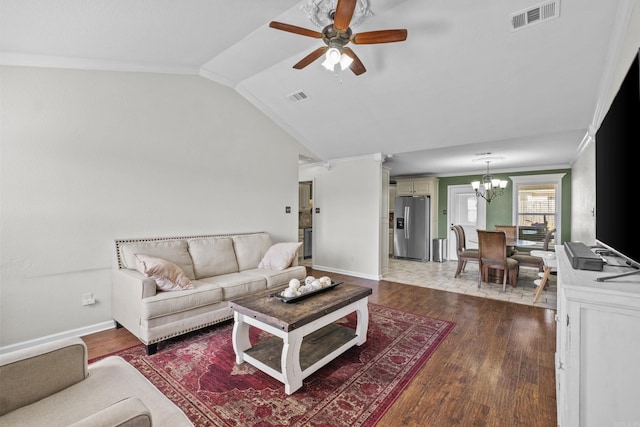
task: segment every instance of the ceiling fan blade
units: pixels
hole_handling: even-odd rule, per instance
[[[317,49],[312,52],[297,63],[292,67],[295,69],[301,69],[305,67],[313,62],[324,54],[328,50],[328,46],[324,46]]]
[[[346,31],[349,27],[350,22],[354,13],[357,0],[338,0],[334,17],[334,26],[335,30],[340,31]]]
[[[392,30],[384,30],[365,32],[354,34],[351,36],[350,41],[355,44],[373,44],[395,42],[404,41],[407,37],[407,29],[394,29]]]
[[[319,32],[301,27],[275,21],[271,21],[269,25],[272,28],[297,34],[314,38],[322,38],[323,34]]]
[[[347,55],[353,59],[353,61],[350,66],[351,69],[355,75],[359,75],[365,73],[366,69],[363,64],[357,56],[353,51],[353,50],[347,47],[343,47],[343,53]]]

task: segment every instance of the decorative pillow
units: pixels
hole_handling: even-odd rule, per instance
[[[136,269],[150,278],[154,279],[158,288],[163,291],[174,291],[179,290],[194,289],[190,280],[179,266],[169,261],[156,257],[140,254],[135,254],[136,260]]]
[[[269,248],[257,267],[262,268],[276,270],[282,270],[289,267],[296,256],[298,251],[303,243],[301,242],[292,242],[288,243],[276,243]]]

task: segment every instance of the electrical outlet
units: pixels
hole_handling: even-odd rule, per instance
[[[93,296],[93,293],[87,293],[82,295],[82,305],[85,306],[92,305],[96,303],[96,302]]]

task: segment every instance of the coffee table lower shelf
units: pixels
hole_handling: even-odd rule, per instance
[[[346,345],[348,349],[353,345],[352,340],[356,338],[355,330],[338,324],[330,324],[319,330],[312,333],[304,338],[300,350],[299,360],[301,369],[304,377],[306,377],[305,372],[319,362],[321,362],[335,351],[340,350]],[[280,380],[282,369],[281,360],[283,345],[283,340],[277,337],[272,337],[258,343],[249,349],[245,351],[245,361],[249,361],[253,365],[257,363],[262,364],[264,369],[272,369],[275,377]],[[317,367],[319,368],[324,365],[324,363]]]

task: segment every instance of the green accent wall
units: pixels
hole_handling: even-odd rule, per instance
[[[508,181],[508,185],[504,195],[493,199],[491,203],[487,204],[486,217],[486,229],[492,229],[497,225],[508,225],[512,223],[512,205],[513,193],[512,195],[513,184],[508,176],[559,174],[564,173],[565,175],[562,180],[562,201],[561,212],[562,218],[561,227],[562,231],[561,242],[570,241],[571,229],[571,169],[559,169],[557,170],[534,171],[503,173],[491,173],[497,178]],[[448,204],[448,186],[455,185],[470,184],[471,181],[481,179],[479,174],[450,177],[439,177],[438,220],[438,237],[447,237],[449,224],[447,222],[447,216],[444,212],[446,211]]]

